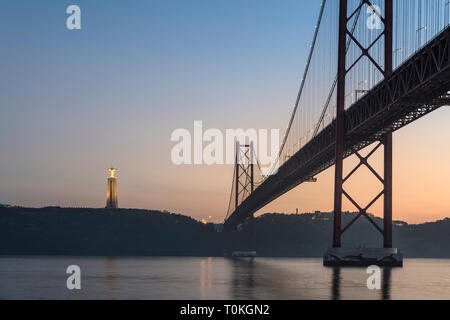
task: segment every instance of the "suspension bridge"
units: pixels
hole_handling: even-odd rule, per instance
[[[333,243],[324,257],[324,264],[331,265],[381,262],[387,265],[401,265],[402,258],[392,244],[392,133],[419,119],[443,106],[450,104],[450,18],[450,4],[448,0],[323,0],[321,6],[300,88],[283,138],[276,163],[269,174],[262,175],[253,144],[237,142],[233,183],[224,228],[232,233],[243,223],[250,223],[252,232],[254,215],[257,211],[297,186],[315,179],[317,175],[334,165],[334,178]],[[353,225],[356,220],[365,217],[383,237],[383,248],[378,252],[351,251],[341,248],[341,236]],[[350,177],[363,166],[367,167],[383,186],[383,190],[364,206],[359,203],[344,188]],[[347,198],[356,208],[358,215],[343,226],[342,205],[343,197]],[[381,174],[367,161],[378,150],[384,150],[384,169]],[[369,211],[375,203],[383,200],[383,226],[379,225],[371,218]],[[344,159],[355,154],[360,162],[354,169],[344,175],[343,166]],[[365,157],[360,151],[366,148],[372,149]],[[363,255],[369,257],[361,262]]]

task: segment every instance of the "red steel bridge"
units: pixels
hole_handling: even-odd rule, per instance
[[[384,248],[392,248],[392,133],[435,110],[450,103],[450,32],[449,23],[450,3],[446,0],[323,0],[320,9],[319,19],[314,29],[314,36],[300,88],[278,155],[279,170],[265,176],[260,175],[253,143],[236,143],[236,163],[229,206],[224,226],[225,230],[234,230],[243,223],[250,222],[252,226],[255,212],[300,184],[314,180],[315,176],[330,167],[335,165],[333,247],[341,248],[341,236],[360,217],[366,217],[382,235]],[[344,188],[344,184],[361,166],[366,166],[383,185],[383,190],[365,206],[358,203]],[[346,225],[342,225],[342,202],[344,196],[355,206],[359,214]],[[377,201],[383,199],[384,222],[382,226],[373,221],[368,211]],[[384,150],[384,172],[378,173],[368,160],[378,150]],[[343,160],[352,155],[356,155],[360,163],[344,176]],[[372,147],[367,156],[362,156],[361,149]]]

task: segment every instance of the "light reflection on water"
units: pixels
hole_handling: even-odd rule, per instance
[[[160,258],[54,257],[1,257],[0,262],[0,299],[244,299],[445,299],[450,299],[450,260],[426,259],[405,259],[404,268],[382,269],[381,290],[369,290],[366,286],[368,275],[365,268],[323,268],[321,259],[289,259],[267,258],[244,259],[206,258]],[[82,291],[69,291],[66,287],[66,267],[73,264],[79,265],[82,273]]]

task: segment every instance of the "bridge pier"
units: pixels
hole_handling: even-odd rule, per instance
[[[231,257],[256,257],[256,252],[254,244],[255,243],[254,238],[254,218],[250,218],[247,222],[247,226],[240,225],[241,230],[239,230],[239,227],[231,231],[232,241],[232,247],[224,253],[225,255]]]
[[[333,239],[333,246],[324,254],[324,265],[361,265],[374,264],[398,266],[402,266],[402,256],[396,249],[392,249],[392,132],[388,131],[384,133],[379,142],[366,157],[361,156],[356,148],[346,151],[345,130],[345,108],[346,76],[351,69],[357,64],[358,60],[347,70],[347,46],[348,36],[362,50],[361,57],[366,56],[370,59],[377,69],[383,72],[384,77],[387,78],[392,75],[393,5],[393,0],[385,0],[384,27],[385,52],[384,57],[384,69],[371,57],[368,49],[381,39],[379,37],[366,49],[352,36],[347,27],[349,21],[348,10],[348,0],[340,0],[339,20],[337,103],[336,128],[335,169],[334,208]],[[362,215],[383,235],[383,249],[341,249],[341,236]],[[361,166],[366,166],[383,184],[384,188],[366,207],[362,207],[344,190],[343,185]],[[358,215],[342,229],[342,199],[344,195],[359,211]],[[384,176],[383,179],[367,161],[382,144],[384,148]],[[382,195],[384,200],[383,212],[383,229],[369,216],[368,210]],[[343,178],[343,159],[351,153],[357,156],[361,162],[349,173]],[[360,6],[349,16],[351,17],[360,10],[364,4],[371,5],[370,0],[360,2]]]
[[[233,247],[231,253],[231,257],[256,257],[255,241],[254,236],[255,236],[254,223],[255,218],[254,218],[253,213],[248,219],[245,224],[239,226],[234,230]]]

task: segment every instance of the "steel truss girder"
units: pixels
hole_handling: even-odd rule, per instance
[[[383,80],[362,98],[349,107],[345,113],[345,138],[344,157],[351,156],[353,149],[360,150],[376,141],[380,141],[383,136],[390,132],[394,132],[435,110],[445,105],[450,105],[450,95],[446,92],[450,90],[450,27],[447,27],[424,47],[417,52],[394,71],[391,76]],[[334,164],[335,136],[335,120],[326,127],[312,140],[301,149],[279,168],[278,173],[266,179],[230,216],[224,226],[229,227],[237,224],[267,204],[295,187],[325,170]]]

